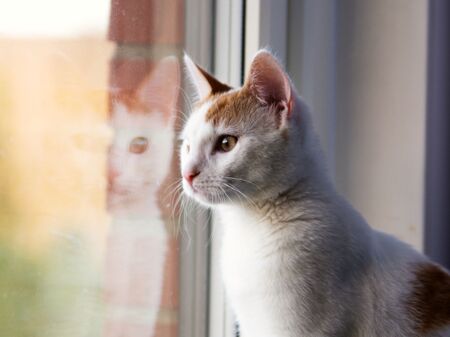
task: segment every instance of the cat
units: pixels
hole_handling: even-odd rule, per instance
[[[180,154],[184,193],[200,204],[211,208],[218,215],[224,230],[221,263],[224,285],[230,304],[236,315],[243,337],[322,337],[326,336],[391,337],[444,336],[450,324],[450,276],[448,272],[403,242],[371,228],[364,219],[336,190],[327,173],[318,139],[314,132],[308,107],[297,94],[287,74],[273,55],[268,50],[261,50],[255,55],[243,87],[235,89],[219,81],[198,66],[186,54],[184,60],[187,75],[193,85],[196,104],[182,131]]]
[[[150,336],[154,330],[162,293],[165,257],[167,252],[168,236],[159,206],[158,193],[162,183],[170,171],[175,137],[174,124],[180,85],[179,61],[175,56],[169,56],[156,63],[155,67],[141,82],[137,89],[131,92],[120,92],[115,94],[112,101],[111,127],[115,133],[108,154],[108,183],[107,206],[112,219],[107,248],[105,285],[107,313],[105,336]]]

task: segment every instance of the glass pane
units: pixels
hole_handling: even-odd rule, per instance
[[[178,125],[180,78],[179,56],[182,49],[184,26],[183,1],[143,0],[118,0],[38,1],[16,0],[0,3],[0,336],[17,337],[143,336],[172,337],[178,336],[179,286],[179,244],[176,231],[178,217],[172,207],[178,196],[178,174],[175,142]]]

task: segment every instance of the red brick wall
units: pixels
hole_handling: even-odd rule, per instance
[[[173,45],[180,45],[183,43],[184,25],[184,0],[112,0],[111,5],[111,10],[109,36],[110,40],[122,43],[154,44]]]

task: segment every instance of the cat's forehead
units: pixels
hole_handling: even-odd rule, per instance
[[[196,108],[191,115],[183,131],[182,136],[183,139],[188,140],[192,143],[199,142],[203,139],[210,137],[214,132],[214,127],[212,123],[205,118],[213,102],[209,100],[203,103]]]
[[[256,117],[257,110],[260,104],[257,99],[246,90],[242,89],[236,89],[221,94],[215,95],[199,105],[191,115],[185,129],[185,133],[182,138],[194,138],[205,137],[216,132],[220,133],[222,129],[228,129],[237,126],[243,126],[249,121]]]
[[[244,88],[232,90],[225,93],[216,95],[211,98],[211,104],[205,116],[205,120],[212,123],[216,127],[222,125],[227,126],[234,125],[238,125],[248,120],[249,117],[253,117],[253,115],[259,105],[259,103],[255,96],[251,94],[248,90]]]

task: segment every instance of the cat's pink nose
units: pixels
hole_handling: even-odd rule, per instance
[[[194,178],[198,176],[200,173],[199,171],[195,170],[193,171],[189,171],[185,172],[183,176],[186,181],[191,185],[193,184],[193,182]]]

